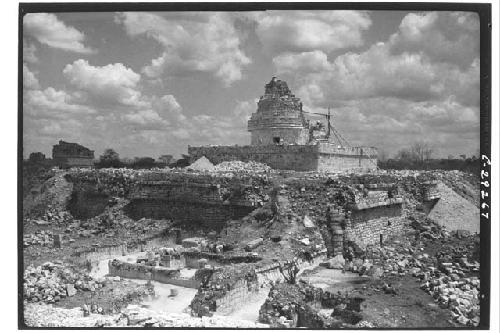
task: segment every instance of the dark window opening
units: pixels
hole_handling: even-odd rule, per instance
[[[279,137],[273,137],[273,141],[275,144],[279,144],[281,142],[281,138]]]

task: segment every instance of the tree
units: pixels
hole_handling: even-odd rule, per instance
[[[174,156],[166,154],[168,155],[161,155],[158,159],[162,162],[167,165],[171,163],[172,161],[173,157]]]
[[[294,261],[290,263],[286,264],[280,264],[279,269],[285,280],[288,284],[295,284],[296,282],[297,275],[299,271],[299,269]]]
[[[409,161],[412,160],[412,154],[410,150],[408,149],[403,149],[399,150],[395,157],[397,159],[405,161]]]
[[[103,168],[117,168],[122,166],[122,164],[119,158],[119,154],[111,148],[107,148],[101,156],[100,156],[99,160],[98,167]]]
[[[46,158],[44,154],[40,152],[32,152],[29,156],[29,161],[32,162],[36,163],[41,162],[46,160]]]
[[[433,150],[428,143],[424,142],[416,142],[411,146],[410,150],[412,157],[413,160],[419,163],[423,163],[428,160],[429,160],[432,154]]]

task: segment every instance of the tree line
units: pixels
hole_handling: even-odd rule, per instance
[[[159,161],[158,161],[151,157],[137,157],[132,160],[127,161],[120,159],[119,154],[115,150],[111,148],[107,148],[95,164],[95,168],[121,168],[144,169],[158,168],[171,167],[184,167],[189,164],[188,160],[189,156],[185,155],[180,159],[174,161],[171,156],[167,155],[160,156]]]
[[[393,158],[388,158],[386,152],[383,150],[379,150],[378,161],[379,168],[384,169],[395,169],[400,170],[404,169],[413,170],[435,170],[439,169],[444,170],[458,170],[470,173],[479,174],[480,170],[480,162],[477,156],[473,156],[467,159],[464,155],[460,155],[460,158],[455,158],[451,155],[446,158],[433,158],[434,149],[431,145],[425,142],[417,142],[409,147],[403,148],[396,153]]]

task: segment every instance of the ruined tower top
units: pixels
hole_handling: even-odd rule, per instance
[[[291,91],[288,87],[286,82],[281,80],[276,80],[276,77],[272,77],[271,81],[267,84],[265,86],[265,95],[280,97],[284,96],[291,95]]]
[[[273,77],[270,82],[265,85],[265,94],[261,96],[258,105],[257,111],[253,113],[248,123],[248,129],[251,133],[251,145],[257,145],[282,144],[307,144],[309,137],[308,127],[302,111],[302,104],[299,99],[293,95],[286,82]]]

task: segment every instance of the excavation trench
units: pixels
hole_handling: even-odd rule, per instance
[[[154,287],[155,296],[148,297],[140,302],[140,306],[157,312],[190,314],[189,307],[192,300],[198,291],[197,288],[186,287],[150,280],[120,277],[121,280],[133,282],[144,285],[150,282]],[[254,322],[258,321],[260,307],[264,303],[270,288],[266,286],[237,306],[224,311],[217,311],[215,315],[224,316],[230,318]],[[110,276],[109,262],[115,259],[127,263],[135,263],[139,257],[146,257],[147,252],[136,252],[125,255],[107,255],[91,262],[91,268],[90,275],[95,278]],[[190,268],[180,268],[180,279],[192,279],[197,269]]]

